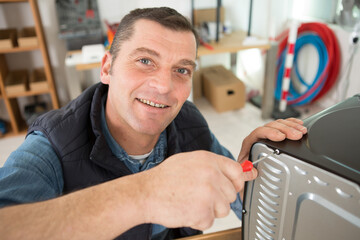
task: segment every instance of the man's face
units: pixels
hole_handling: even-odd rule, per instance
[[[159,135],[177,115],[190,93],[192,84],[192,76],[195,68],[196,50],[196,43],[195,38],[192,32],[176,31],[168,29],[155,22],[147,20],[139,20],[135,23],[133,36],[128,40],[123,42],[116,58],[113,63],[111,73],[106,73],[106,69],[111,61],[110,53],[104,56],[101,76],[102,82],[109,85],[109,89],[107,105],[107,117],[115,127],[125,127],[129,131],[134,131],[138,133],[150,135]]]

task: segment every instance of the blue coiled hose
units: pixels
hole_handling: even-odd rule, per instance
[[[329,61],[328,56],[327,48],[322,40],[317,34],[311,33],[303,33],[297,38],[295,46],[294,57],[294,63],[293,65],[298,79],[300,83],[307,87],[304,92],[300,92],[294,87],[292,81],[290,84],[288,100],[294,102],[293,106],[298,106],[306,104],[312,101],[321,90],[324,86],[327,75],[323,76],[324,72]],[[297,58],[298,54],[302,47],[306,45],[306,44],[310,44],[314,46],[318,53],[319,59],[319,63],[317,72],[315,77],[313,81],[309,84],[304,80],[299,71],[297,62]],[[284,49],[281,54],[278,60],[278,72],[276,84],[275,97],[279,101],[281,97],[282,87],[282,81],[284,72],[285,64],[285,57],[288,49]],[[303,96],[306,92],[311,90],[314,91],[310,95],[303,99],[298,101],[299,98]],[[319,81],[323,82],[315,89],[313,89],[315,85]],[[322,76],[326,78],[322,80]]]

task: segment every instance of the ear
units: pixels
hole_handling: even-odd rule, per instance
[[[109,84],[110,82],[110,71],[111,67],[112,57],[109,51],[106,51],[102,59],[101,66],[101,70],[100,74],[101,82],[104,84]]]

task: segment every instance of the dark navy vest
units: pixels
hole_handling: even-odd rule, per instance
[[[64,184],[63,194],[64,194],[131,174],[130,170],[120,161],[113,155],[101,131],[101,119],[102,97],[108,92],[108,86],[100,83],[98,83],[87,89],[77,98],[61,109],[50,111],[40,117],[29,127],[28,134],[34,131],[41,131],[47,137],[57,154],[61,162],[63,172]],[[191,102],[185,102],[179,114],[167,128],[167,139],[168,150],[167,157],[177,153],[198,150],[210,150],[211,142],[210,132],[207,123],[201,114]],[[139,239],[151,239],[151,224],[142,224],[129,230],[117,238],[133,240]],[[166,237],[161,239],[169,239],[199,234],[199,231],[188,228],[180,228],[176,229],[169,229]]]

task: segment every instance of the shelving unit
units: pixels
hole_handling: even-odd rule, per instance
[[[34,22],[34,26],[36,34],[37,44],[38,45],[22,47],[18,45],[11,48],[4,48],[0,49],[0,101],[4,101],[9,117],[10,123],[5,136],[21,134],[26,132],[27,127],[26,123],[21,114],[21,111],[18,102],[18,98],[48,94],[50,95],[53,110],[59,108],[59,103],[53,77],[52,70],[48,53],[45,39],[38,7],[36,0],[0,0],[0,4],[24,2],[29,4]],[[6,79],[10,73],[10,72],[5,55],[15,53],[25,52],[28,51],[40,51],[42,58],[45,76],[48,87],[47,89],[29,89],[8,93],[6,90]]]

